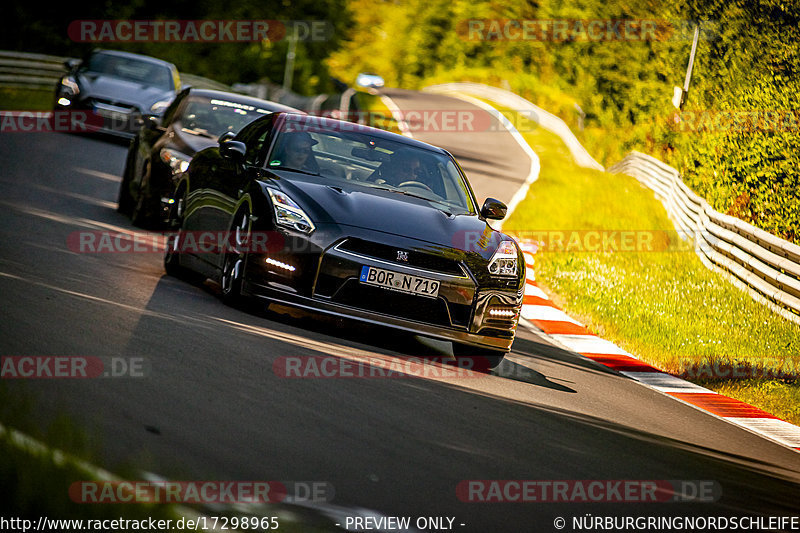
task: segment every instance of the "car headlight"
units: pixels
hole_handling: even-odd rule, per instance
[[[190,162],[190,158],[174,150],[162,148],[160,152],[161,160],[169,166],[174,174],[175,173],[184,172],[188,167]]]
[[[500,244],[492,257],[488,267],[490,274],[500,276],[517,276],[517,248],[511,240],[500,241]]]
[[[271,198],[277,224],[308,234],[312,233],[315,229],[315,226],[309,217],[292,198],[280,191],[270,188],[266,188]]]
[[[80,89],[75,79],[71,76],[65,76],[61,81],[61,90],[62,94],[74,96],[80,94]]]
[[[169,100],[163,100],[155,103],[151,106],[150,110],[155,114],[159,115],[163,113],[165,109],[169,106],[170,102]]]

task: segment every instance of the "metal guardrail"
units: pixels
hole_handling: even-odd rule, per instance
[[[718,212],[684,184],[677,170],[650,156],[639,152],[632,152],[620,162],[609,168],[607,172],[628,174],[653,191],[663,204],[681,236],[693,241],[695,252],[707,267],[722,274],[752,297],[787,319],[800,324],[800,247],[736,218]],[[561,138],[569,148],[578,165],[599,170],[604,170],[589,154],[562,120],[510,91],[475,83],[450,83],[427,87],[423,90],[438,93],[464,93],[485,98],[524,114]]]
[[[607,170],[613,173],[622,173],[633,177],[652,190],[664,205],[670,217],[680,232],[693,239],[695,251],[706,266],[725,275],[734,283],[756,299],[791,321],[800,324],[800,246],[779,238],[763,230],[734,217],[717,212],[684,184],[677,170],[650,156],[635,151]]]
[[[36,89],[54,89],[56,84],[61,77],[68,72],[65,62],[75,58],[9,51],[0,51],[0,86]],[[231,86],[200,76],[180,72],[180,78],[183,85],[190,85],[201,88],[231,91]]]
[[[54,88],[57,80],[67,72],[64,62],[72,58],[38,54],[4,51],[0,51],[0,86],[41,89],[42,88]]]
[[[323,111],[339,110],[341,116],[348,117],[348,111],[355,108],[354,90],[346,91],[342,94],[324,94],[308,97],[284,89],[280,86],[266,83],[256,84],[235,84],[231,86],[211,79],[192,74],[179,72],[183,87],[189,85],[200,88],[242,93],[277,102],[306,111],[311,114],[319,114]],[[65,62],[74,58],[12,51],[0,51],[0,86],[35,89],[51,89],[67,71]]]
[[[238,83],[233,85],[234,90],[256,97],[276,102],[296,108],[312,115],[319,115],[325,112],[335,112],[332,116],[348,117],[348,113],[356,108],[354,96],[356,92],[348,88],[344,93],[322,94],[311,96],[305,96],[286,89],[275,83],[258,83],[244,84]]]

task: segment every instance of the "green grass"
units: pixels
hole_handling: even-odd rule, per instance
[[[0,109],[4,110],[35,111],[41,111],[52,110],[54,88],[40,89],[30,88],[0,87]]]
[[[521,238],[546,235],[540,231],[633,230],[652,237],[655,251],[568,251],[545,247],[535,255],[536,280],[561,308],[587,325],[595,333],[663,370],[680,376],[688,365],[712,360],[724,365],[746,364],[771,369],[784,365],[797,372],[800,367],[800,327],[782,318],[704,266],[688,245],[679,238],[661,203],[652,192],[630,177],[576,167],[561,139],[532,124],[521,133],[541,159],[541,174],[503,227]],[[697,383],[752,404],[796,424],[800,424],[800,384],[790,378],[729,381],[721,378]],[[511,115],[511,110],[499,108],[513,120],[525,120]]]

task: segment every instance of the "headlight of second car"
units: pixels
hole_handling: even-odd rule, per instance
[[[496,251],[492,257],[488,267],[490,274],[498,276],[517,276],[517,248],[512,240],[501,241]]]
[[[154,114],[159,115],[163,113],[170,104],[170,100],[163,100],[154,103],[149,110]]]
[[[61,93],[67,96],[74,96],[80,94],[80,89],[75,79],[71,76],[65,76],[61,81]]]
[[[272,188],[266,188],[271,198],[277,224],[286,227],[299,231],[306,234],[310,234],[315,230],[315,226],[309,217],[291,197],[282,192]]]
[[[161,160],[171,168],[173,174],[183,172],[188,168],[190,161],[189,157],[174,150],[163,148],[160,153]]]

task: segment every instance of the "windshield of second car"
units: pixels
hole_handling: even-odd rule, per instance
[[[216,138],[227,132],[237,133],[246,125],[261,116],[271,113],[270,110],[226,99],[211,98],[196,96],[191,96],[188,100],[180,119],[182,129],[188,132]]]
[[[116,77],[165,90],[173,90],[172,73],[167,66],[151,62],[104,53],[97,53],[92,55],[82,70]]]
[[[267,160],[267,166],[274,169],[285,169],[320,177],[344,189],[348,189],[348,185],[361,186],[383,189],[428,200],[446,211],[464,213],[475,213],[465,180],[452,159],[446,155],[405,143],[392,141],[373,135],[355,125],[351,131],[343,131],[338,122],[330,121],[332,127],[324,122],[304,124],[287,120],[278,134]]]

